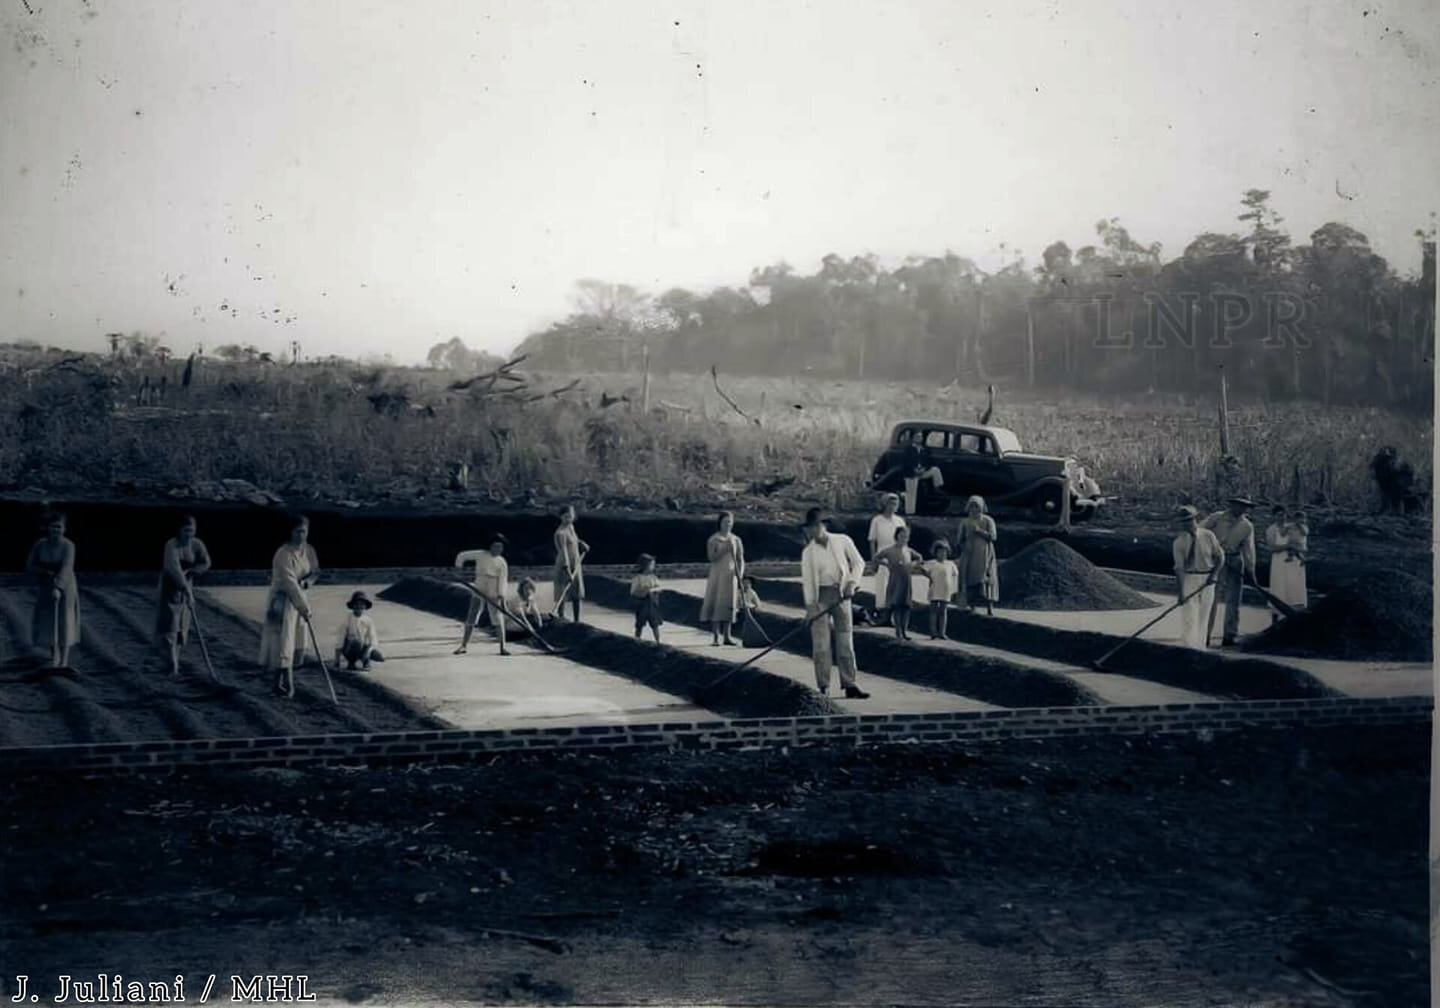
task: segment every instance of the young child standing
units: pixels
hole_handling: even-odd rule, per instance
[[[488,550],[474,550],[457,553],[455,567],[461,569],[472,562],[475,567],[474,584],[476,593],[470,600],[461,644],[454,653],[458,655],[465,654],[475,626],[482,613],[488,616],[498,638],[500,655],[508,656],[504,614],[500,610],[508,584],[508,564],[502,555],[507,541],[503,535],[496,533]]]
[[[345,661],[349,670],[354,670],[359,663],[360,668],[368,670],[373,662],[384,661],[378,649],[378,636],[372,619],[368,613],[373,605],[363,591],[355,591],[347,603],[350,613],[340,631],[336,649],[336,666]]]
[[[886,594],[885,600],[877,600],[877,605],[890,611],[897,639],[909,641],[908,628],[913,597],[911,574],[924,574],[925,570],[921,563],[923,557],[908,546],[910,529],[906,526],[900,526],[895,529],[895,539],[892,545],[880,551],[874,558],[876,565],[887,567]]]
[[[659,628],[663,622],[660,611],[660,582],[655,572],[656,558],[648,554],[641,554],[638,560],[635,574],[630,585],[630,596],[635,608],[635,638],[642,638],[644,628],[648,623],[656,642],[660,641]]]
[[[959,574],[957,565],[950,559],[950,544],[943,538],[937,540],[933,547],[934,558],[924,564],[929,583],[931,640],[947,639],[949,605],[959,586]]]

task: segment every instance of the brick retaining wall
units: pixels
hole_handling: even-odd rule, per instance
[[[1205,704],[1008,709],[920,714],[838,715],[504,729],[389,732],[244,739],[214,739],[109,743],[0,749],[0,769],[9,774],[59,769],[87,772],[122,772],[208,765],[243,766],[366,765],[469,762],[506,752],[565,751],[612,752],[641,749],[728,749],[835,744],[948,743],[1081,735],[1224,732],[1249,728],[1430,723],[1434,701],[1427,697],[1263,700]]]

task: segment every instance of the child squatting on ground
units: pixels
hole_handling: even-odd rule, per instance
[[[663,622],[660,610],[660,582],[655,572],[656,558],[648,554],[641,554],[637,562],[636,571],[630,585],[630,595],[635,614],[635,637],[641,639],[645,625],[649,626],[656,642],[660,641],[659,629]]]
[[[336,649],[336,665],[346,661],[348,669],[353,670],[357,667],[368,670],[373,662],[380,662],[384,660],[378,649],[378,635],[372,619],[368,612],[373,605],[363,591],[356,591],[347,603],[350,613],[340,631]]]
[[[503,555],[507,539],[498,532],[492,539],[489,549],[464,551],[457,554],[454,566],[462,570],[468,564],[473,563],[475,568],[474,580],[461,643],[453,654],[461,655],[466,653],[474,629],[481,615],[487,616],[497,635],[500,655],[508,655],[505,616],[501,610],[509,578],[508,564]]]

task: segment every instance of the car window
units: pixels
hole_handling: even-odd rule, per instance
[[[992,455],[996,454],[993,442],[987,435],[972,433],[961,433],[959,437],[959,450],[964,453]]]
[[[950,447],[950,432],[942,430],[933,430],[925,432],[923,444],[926,448],[939,449],[944,449]]]

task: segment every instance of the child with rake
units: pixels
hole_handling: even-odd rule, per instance
[[[474,584],[465,622],[461,644],[453,654],[461,655],[466,653],[474,629],[482,613],[488,617],[498,637],[500,655],[508,656],[505,615],[500,611],[508,584],[508,564],[502,555],[508,539],[502,534],[496,533],[488,550],[463,551],[457,554],[454,566],[462,570],[468,564],[474,563]]]

